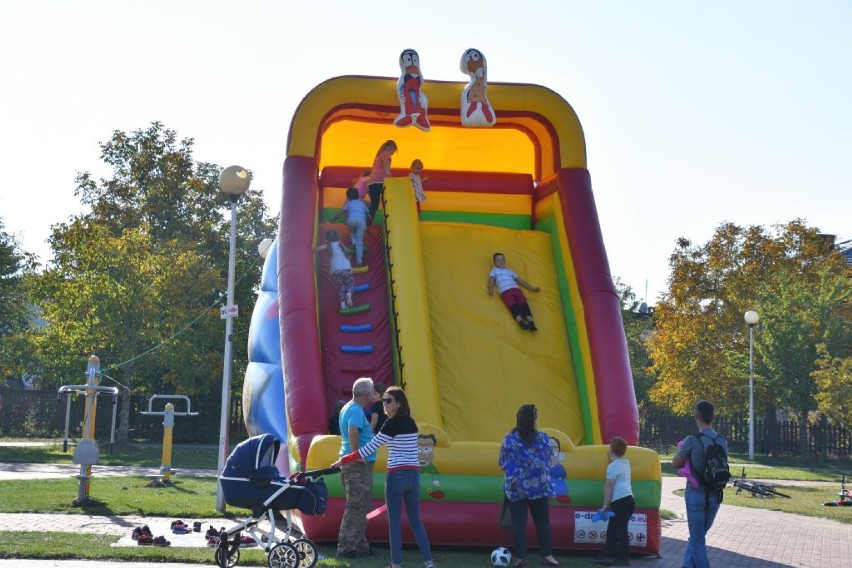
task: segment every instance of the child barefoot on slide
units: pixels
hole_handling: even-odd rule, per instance
[[[496,285],[503,301],[523,330],[537,331],[528,303],[518,284],[531,291],[538,292],[540,288],[529,284],[506,267],[505,254],[498,252],[493,254],[493,262],[494,266],[489,274],[488,294],[493,295],[494,286]]]

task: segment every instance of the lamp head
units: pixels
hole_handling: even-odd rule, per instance
[[[251,178],[248,170],[240,166],[229,166],[222,171],[219,178],[219,184],[223,192],[238,197],[243,194],[249,189]]]
[[[744,318],[746,323],[751,326],[756,325],[759,321],[760,318],[758,313],[753,310],[749,310],[744,314]]]

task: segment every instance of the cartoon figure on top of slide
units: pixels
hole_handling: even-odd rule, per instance
[[[487,83],[487,65],[485,57],[479,50],[470,48],[463,53],[460,64],[461,71],[470,76],[470,83],[465,87],[461,97],[461,121],[464,126],[473,127],[486,127],[493,126],[496,122],[496,116],[488,100],[486,91]]]
[[[402,103],[404,116],[419,118],[417,98],[400,100],[398,87],[415,78],[409,68],[419,67],[419,58],[403,59],[403,78],[347,76],[327,80],[306,95],[293,117],[286,149],[281,219],[277,242],[267,261],[250,334],[250,359],[243,400],[250,434],[270,432],[286,442],[289,471],[327,467],[336,460],[341,440],[326,429],[336,401],[350,398],[352,382],[360,376],[404,388],[431,457],[422,469],[421,517],[434,544],[502,545],[506,537],[497,524],[503,499],[503,474],[496,462],[502,436],[514,424],[514,409],[529,402],[538,408],[539,429],[552,438],[560,458],[550,468],[558,496],[550,503],[555,548],[600,548],[603,542],[592,519],[604,489],[609,440],[619,435],[629,442],[636,508],[629,527],[634,553],[659,553],[661,477],[659,455],[638,445],[638,417],[618,298],[609,271],[586,163],[585,142],[580,122],[570,105],[551,89],[529,84],[489,83],[489,105],[501,128],[466,128],[458,119],[464,111],[463,83],[430,82],[429,131],[396,127],[394,119]],[[342,311],[327,255],[312,254],[330,228],[338,231],[343,245],[351,242],[347,225],[331,222],[346,202],[346,190],[373,159],[376,143],[393,138],[399,151],[394,163],[407,165],[417,158],[429,164],[429,199],[417,205],[407,168],[392,167],[381,197],[383,213],[363,234],[363,268],[354,269],[353,307]],[[485,278],[496,250],[511,260],[513,270],[540,288],[533,299],[537,332],[522,329],[500,301],[488,296]],[[337,476],[330,476],[327,514],[297,519],[314,541],[335,541],[343,508],[343,491]],[[371,518],[366,537],[376,542],[387,541],[387,516]],[[385,475],[381,465],[375,469],[373,510],[382,505]]]
[[[400,54],[399,61],[401,73],[398,83],[397,90],[400,103],[400,113],[394,121],[395,126],[402,127],[413,125],[424,131],[430,131],[430,123],[427,115],[428,99],[422,91],[423,78],[421,73],[419,56],[414,49],[406,49]]]

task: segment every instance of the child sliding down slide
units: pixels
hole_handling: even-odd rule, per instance
[[[493,267],[489,274],[488,289],[488,294],[493,295],[495,285],[504,303],[523,330],[537,331],[528,303],[520,287],[536,292],[540,291],[539,287],[531,285],[521,278],[510,269],[506,268],[505,254],[497,252],[492,257]]]

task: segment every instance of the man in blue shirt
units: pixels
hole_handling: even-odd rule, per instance
[[[372,488],[375,453],[371,456],[342,466],[340,475],[346,502],[338,536],[337,555],[342,557],[351,558],[365,557],[370,555],[370,547],[365,535],[367,524],[366,514],[369,512],[372,499]],[[354,381],[352,399],[343,408],[340,413],[339,424],[342,440],[341,448],[339,453],[341,457],[365,446],[374,436],[370,424],[365,415],[364,407],[372,402],[373,384],[371,378],[360,378]]]

